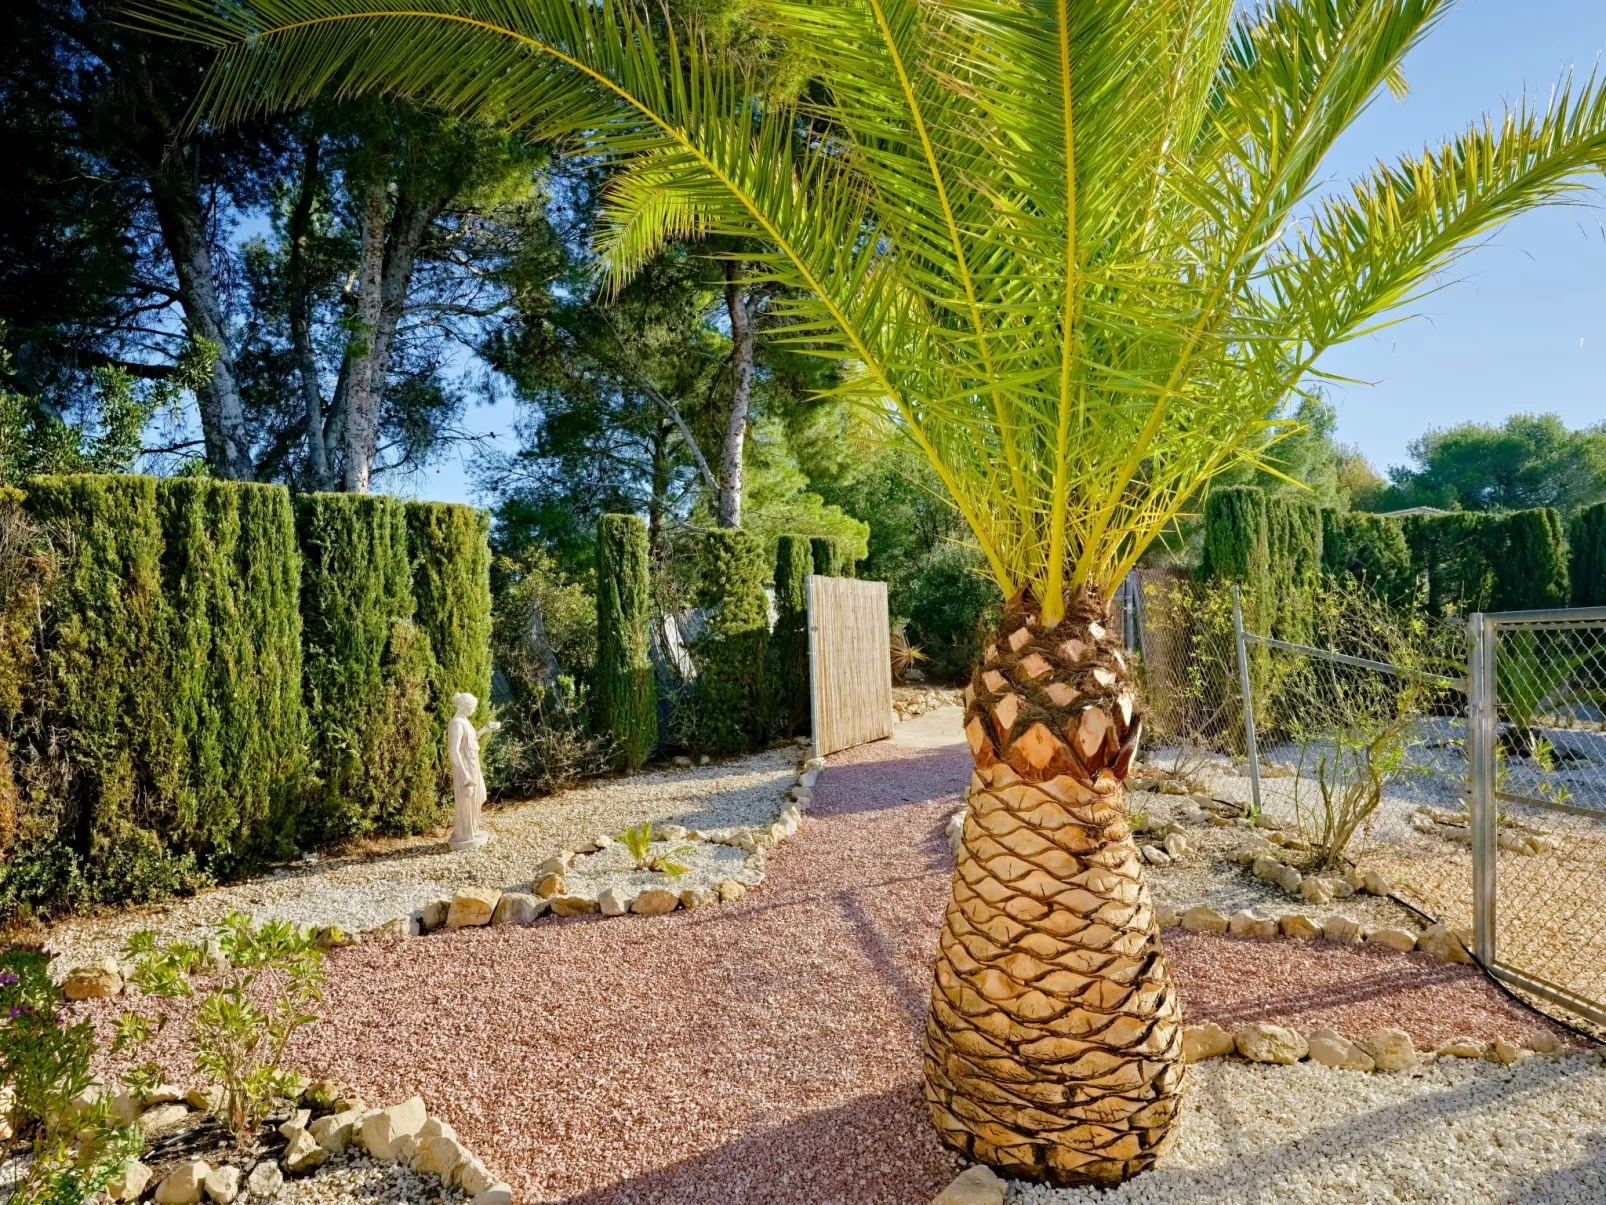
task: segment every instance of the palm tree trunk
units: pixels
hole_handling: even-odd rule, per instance
[[[1167,1144],[1177,1114],[1183,1074],[1180,1012],[1125,809],[1124,781],[1141,737],[1129,667],[1107,628],[1107,602],[1089,596],[1070,602],[1065,620],[1050,632],[1035,627],[1035,608],[1016,597],[966,690],[966,733],[975,761],[963,841],[940,941],[925,1042],[925,1093],[944,1143],[1015,1178],[1070,1184],[1116,1182],[1150,1166]]]

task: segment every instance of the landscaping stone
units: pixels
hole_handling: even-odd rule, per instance
[[[1235,1049],[1235,1040],[1232,1034],[1214,1022],[1208,1022],[1202,1025],[1191,1025],[1183,1027],[1183,1044],[1184,1058],[1187,1063],[1195,1063],[1205,1059],[1224,1056],[1232,1053]]]
[[[598,913],[599,907],[597,900],[579,896],[559,896],[552,899],[551,909],[554,916],[568,917]]]
[[[278,1164],[269,1158],[258,1163],[253,1169],[247,1181],[247,1187],[253,1197],[270,1198],[277,1195],[283,1186],[284,1180],[282,1172]]]
[[[1521,1049],[1503,1037],[1497,1037],[1490,1045],[1487,1052],[1489,1058],[1497,1062],[1508,1065],[1516,1063],[1531,1056],[1532,1052]]]
[[[131,1159],[126,1162],[107,1186],[106,1191],[114,1200],[124,1202],[136,1201],[143,1194],[153,1175],[152,1169],[137,1159]]]
[[[1409,1034],[1398,1028],[1384,1027],[1373,1031],[1359,1040],[1359,1044],[1374,1060],[1378,1069],[1385,1071],[1403,1071],[1416,1067],[1420,1061]]]
[[[1363,932],[1360,924],[1351,918],[1338,914],[1334,914],[1321,919],[1322,937],[1326,940],[1342,944],[1356,944],[1362,940]]]
[[[1392,884],[1380,873],[1374,870],[1369,870],[1364,873],[1361,884],[1353,884],[1373,895],[1382,896],[1390,896],[1393,892]]]
[[[679,897],[675,892],[659,888],[649,888],[636,896],[630,907],[631,912],[643,915],[662,915],[673,911],[679,904]]]
[[[1282,889],[1291,894],[1298,894],[1303,882],[1303,877],[1299,871],[1290,866],[1285,866],[1275,880]]]
[[[114,997],[122,991],[125,982],[114,959],[107,958],[93,965],[77,967],[69,971],[62,985],[63,993],[68,1000],[79,1001]]]
[[[1207,905],[1195,905],[1182,914],[1181,927],[1189,932],[1209,932],[1220,933],[1228,931],[1229,923],[1228,918]]]
[[[294,1112],[291,1117],[278,1127],[278,1132],[288,1141],[293,1137],[294,1133],[308,1129],[311,1116],[311,1109],[299,1109]]]
[[[1410,952],[1415,949],[1417,939],[1415,934],[1400,928],[1387,928],[1374,931],[1366,937],[1367,944],[1374,944],[1404,952]]]
[[[361,1114],[356,1109],[327,1115],[312,1122],[307,1128],[312,1137],[325,1149],[334,1154],[344,1153],[350,1143]]]
[[[512,1189],[505,1183],[497,1183],[472,1198],[469,1205],[512,1205]]]
[[[1548,1030],[1541,1029],[1533,1032],[1524,1042],[1525,1047],[1537,1053],[1552,1055],[1561,1054],[1564,1045],[1556,1034]]]
[[[209,1114],[216,1114],[222,1110],[226,1094],[221,1087],[212,1086],[192,1089],[185,1094],[184,1100],[192,1109]]]
[[[1164,849],[1153,845],[1142,846],[1142,853],[1144,860],[1153,865],[1160,866],[1167,866],[1171,864],[1172,858]]]
[[[418,1152],[411,1164],[411,1169],[416,1172],[434,1175],[449,1183],[457,1169],[471,1157],[469,1153],[455,1138],[442,1135],[418,1139]]]
[[[154,1198],[158,1205],[192,1205],[200,1200],[205,1180],[212,1170],[205,1161],[197,1159],[182,1163],[165,1177],[157,1187]]]
[[[713,905],[719,903],[719,895],[714,891],[707,888],[692,888],[680,893],[679,899],[682,907],[689,909]]]
[[[499,1182],[486,1168],[478,1158],[471,1157],[460,1166],[457,1173],[457,1183],[464,1191],[472,1196],[477,1196],[495,1187]]]
[[[1289,1065],[1299,1062],[1308,1052],[1308,1045],[1304,1037],[1289,1028],[1269,1023],[1261,1022],[1243,1028],[1234,1035],[1234,1044],[1239,1054],[1253,1062]]]
[[[168,1084],[162,1084],[145,1093],[141,1099],[144,1107],[148,1109],[157,1105],[183,1102],[185,1098],[185,1092],[176,1085]]]
[[[435,1117],[428,1117],[416,1136],[420,1143],[432,1138],[441,1137],[457,1138],[457,1134],[451,1125]]]
[[[534,893],[537,897],[544,899],[551,899],[564,893],[564,881],[561,873],[548,873],[538,877],[535,884]]]
[[[550,874],[560,875],[569,869],[574,856],[571,852],[566,851],[547,859],[536,866],[534,874],[538,878]]]
[[[1453,963],[1469,963],[1474,961],[1459,937],[1446,926],[1442,924],[1435,924],[1423,931],[1416,939],[1416,949],[1442,961]]]
[[[732,902],[741,898],[746,894],[747,888],[745,884],[738,880],[728,879],[721,882],[717,889],[721,902]]]
[[[417,1134],[426,1121],[426,1110],[422,1098],[415,1095],[407,1100],[387,1108],[374,1111],[362,1119],[360,1132],[362,1145],[375,1159],[382,1161],[395,1161],[400,1140]]]
[[[513,925],[528,925],[540,917],[550,906],[548,902],[528,893],[518,892],[506,892],[501,895],[489,922],[494,926]]]
[[[137,1124],[147,1141],[154,1141],[184,1128],[191,1114],[190,1110],[183,1104],[166,1104],[145,1111],[137,1118]]]
[[[1006,1184],[990,1167],[975,1165],[962,1172],[933,1200],[932,1205],[1004,1205]]]
[[[325,1148],[305,1129],[295,1128],[289,1138],[281,1159],[284,1168],[291,1172],[306,1172],[322,1164],[331,1153]]]
[[[1328,1067],[1370,1072],[1376,1067],[1373,1058],[1357,1044],[1331,1029],[1319,1029],[1308,1036],[1308,1052],[1311,1059]]]
[[[1454,1057],[1476,1059],[1484,1058],[1489,1053],[1489,1047],[1485,1042],[1471,1037],[1458,1037],[1440,1046],[1437,1052],[1440,1057]]]
[[[451,906],[451,900],[443,898],[431,901],[423,906],[419,913],[419,929],[421,933],[426,934],[436,931],[445,925]]]
[[[203,1181],[204,1193],[218,1205],[231,1205],[239,1193],[241,1174],[239,1167],[225,1166],[212,1169]]]
[[[1180,917],[1175,908],[1168,904],[1156,903],[1154,907],[1155,924],[1161,928],[1171,928],[1178,927],[1180,923]]]
[[[112,1112],[126,1127],[137,1124],[139,1116],[142,1111],[139,1102],[135,1100],[131,1093],[126,1091],[116,1094],[110,1101],[110,1108]]]
[[[1164,849],[1174,860],[1179,860],[1190,852],[1188,844],[1184,836],[1179,833],[1172,833],[1165,838]]]
[[[1311,877],[1306,879],[1300,884],[1299,895],[1310,904],[1323,905],[1333,902],[1334,894],[1331,884],[1320,878]]]
[[[1270,916],[1256,908],[1242,908],[1227,919],[1227,932],[1236,934],[1241,937],[1277,937],[1277,917]]]
[[[622,915],[629,911],[632,900],[625,897],[621,888],[616,886],[611,886],[600,892],[597,898],[597,904],[602,914],[606,916],[615,916]]]
[[[489,925],[501,895],[500,891],[487,888],[469,887],[460,890],[454,895],[446,922],[448,930]]]
[[[1251,865],[1252,872],[1256,878],[1269,882],[1276,882],[1284,869],[1283,863],[1275,857],[1263,854],[1255,857]]]
[[[1322,935],[1322,927],[1306,915],[1299,913],[1288,913],[1279,918],[1279,929],[1283,936],[1298,939],[1313,939]]]

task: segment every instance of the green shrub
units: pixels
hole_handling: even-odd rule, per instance
[[[1564,605],[1568,595],[1567,559],[1560,518],[1551,508],[1500,513],[1456,512],[1442,515],[1410,516],[1405,520],[1405,533],[1415,572],[1427,579],[1427,605],[1430,613],[1536,609]]]
[[[632,770],[643,764],[655,751],[658,739],[656,685],[649,649],[648,627],[651,592],[648,562],[648,535],[645,524],[635,515],[602,515],[598,528],[597,567],[597,620],[598,648],[595,691],[598,729],[614,741],[616,769]]]
[[[817,536],[810,539],[812,571],[815,575],[826,576],[852,577],[855,573],[855,565],[844,542],[829,537]]]
[[[1324,569],[1333,576],[1345,575],[1365,583],[1382,598],[1395,602],[1408,602],[1414,590],[1415,578],[1402,524],[1398,519],[1361,512],[1324,509],[1322,513],[1323,529],[1322,556]]]
[[[303,679],[313,764],[318,780],[309,803],[309,832],[320,839],[373,832],[425,832],[445,814],[430,686],[440,674],[427,634],[416,625],[405,505],[392,497],[308,493],[297,498],[296,514],[303,561]]]
[[[1553,508],[1537,508],[1511,512],[1500,517],[1500,544],[1491,550],[1495,586],[1490,602],[1491,609],[1499,611],[1556,608],[1567,605],[1569,597],[1567,550],[1560,514]]]
[[[1269,571],[1269,550],[1264,491],[1252,486],[1234,486],[1213,490],[1207,498],[1204,513],[1205,528],[1200,573],[1202,579],[1235,582],[1259,595]]]
[[[907,618],[907,638],[920,645],[926,656],[924,672],[938,680],[955,681],[968,677],[981,652],[983,632],[993,629],[998,617],[993,613],[1002,599],[979,551],[970,545],[951,544],[939,547],[913,574],[891,585],[889,608],[895,616]]]
[[[202,856],[212,873],[231,872],[265,852],[284,856],[292,851],[286,839],[298,807],[305,729],[301,684],[299,565],[292,506],[287,491],[277,487],[189,478],[156,482],[164,545],[162,563],[167,612],[170,667],[167,708],[186,751],[178,787],[179,835]]]
[[[706,627],[688,646],[696,672],[693,742],[712,753],[733,753],[753,748],[764,739],[767,714],[765,680],[766,647],[768,640],[768,602],[762,585],[766,570],[761,546],[753,535],[741,530],[717,530],[699,536],[696,604],[708,611]]]
[[[1309,499],[1301,496],[1271,495],[1266,500],[1265,511],[1267,527],[1267,578],[1261,583],[1263,612],[1267,613],[1271,634],[1280,639],[1309,644],[1312,632],[1313,597],[1319,585],[1322,556],[1322,528],[1319,507]]]
[[[791,736],[807,731],[810,721],[809,651],[808,644],[807,580],[812,571],[813,554],[809,537],[785,534],[778,538],[774,580],[777,618],[770,642],[772,701],[775,711],[776,729],[781,735]]]
[[[405,507],[415,609],[414,622],[427,637],[436,663],[430,686],[433,721],[429,739],[442,792],[450,787],[450,768],[444,745],[445,729],[455,711],[452,696],[460,691],[474,695],[479,703],[473,718],[477,726],[490,719],[492,610],[490,584],[489,513],[464,505],[410,501]]]
[[[1570,577],[1572,606],[1606,606],[1606,501],[1581,511],[1570,524]]]

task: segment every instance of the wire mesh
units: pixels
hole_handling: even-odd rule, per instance
[[[1494,622],[1493,683],[1498,721],[1495,754],[1495,955],[1498,962],[1606,1007],[1606,919],[1601,916],[1606,883],[1606,619],[1557,618],[1497,618]]]

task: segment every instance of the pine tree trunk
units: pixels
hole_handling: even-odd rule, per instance
[[[1003,622],[966,689],[966,733],[975,761],[964,838],[938,951],[925,1046],[925,1093],[943,1142],[1011,1177],[1064,1185],[1117,1182],[1151,1166],[1169,1141],[1183,1080],[1180,1012],[1125,809],[1124,783],[1141,735],[1128,664],[1106,629],[1107,603],[1090,597],[1071,602],[1066,619],[1051,632],[1037,628],[1035,608],[1017,598],[1006,607]]]

